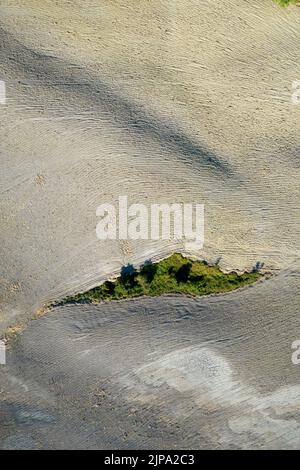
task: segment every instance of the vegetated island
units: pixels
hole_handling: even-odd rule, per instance
[[[174,253],[169,257],[153,264],[150,259],[145,262],[139,271],[134,268],[131,264],[123,267],[119,276],[114,280],[108,280],[99,286],[82,293],[77,294],[66,298],[55,305],[62,305],[68,303],[72,303],[91,302],[95,303],[110,300],[117,300],[137,297],[142,296],[157,296],[170,293],[200,296],[215,293],[221,293],[231,291],[246,285],[251,284],[258,280],[263,275],[258,271],[262,268],[262,263],[257,263],[251,272],[246,272],[242,274],[238,274],[234,272],[226,273],[222,272],[217,265],[209,265],[204,261],[196,261],[185,257],[178,253]]]

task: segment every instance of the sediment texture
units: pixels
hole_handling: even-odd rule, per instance
[[[198,300],[168,297],[92,307],[80,306],[65,307],[31,324],[8,354],[8,366],[0,368],[4,389],[0,413],[7,425],[0,430],[2,447],[95,447],[176,446],[220,447],[297,447],[299,443],[297,367],[290,364],[291,342],[300,336],[297,289],[299,248],[299,184],[300,106],[291,104],[292,82],[299,79],[300,8],[281,9],[270,0],[186,1],[95,1],[2,0],[0,10],[0,79],[7,83],[7,104],[0,105],[1,199],[1,299],[0,330],[3,334],[8,326],[25,321],[44,304],[90,288],[119,271],[124,264],[155,260],[184,248],[178,243],[166,241],[100,242],[96,237],[96,207],[103,202],[117,203],[119,195],[127,195],[130,203],[193,202],[205,203],[205,243],[202,251],[188,253],[213,262],[221,257],[220,268],[244,271],[253,267],[257,261],[264,262],[264,268],[279,274],[264,284],[222,296]],[[99,383],[109,400],[91,399]]]

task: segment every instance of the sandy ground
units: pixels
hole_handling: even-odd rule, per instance
[[[195,299],[167,296],[157,299],[140,299],[124,302],[113,302],[96,306],[86,305],[58,307],[46,316],[32,322],[17,340],[8,355],[8,365],[0,368],[1,389],[0,448],[147,448],[285,448],[300,448],[300,400],[299,367],[291,363],[291,344],[295,337],[300,337],[299,316],[295,316],[295,305],[299,304],[299,269],[283,272],[278,276],[253,287],[225,295]]]
[[[6,81],[7,103],[0,105],[1,203],[0,331],[31,317],[44,303],[95,285],[108,276],[118,273],[122,265],[161,257],[183,246],[171,242],[100,242],[96,237],[96,207],[103,202],[116,202],[120,195],[127,195],[130,202],[197,202],[205,204],[205,244],[203,250],[191,254],[213,261],[221,257],[220,266],[224,269],[248,270],[258,261],[265,262],[265,269],[278,273],[288,283],[285,288],[277,281],[268,281],[265,296],[258,297],[257,286],[248,290],[253,307],[248,311],[248,300],[241,301],[239,309],[232,307],[240,293],[218,297],[218,335],[235,345],[227,324],[226,311],[243,313],[240,344],[254,336],[248,352],[269,343],[268,322],[256,342],[257,331],[251,323],[269,321],[275,338],[283,327],[297,335],[298,305],[294,285],[299,248],[299,184],[300,106],[291,104],[292,82],[299,79],[300,8],[280,9],[269,0],[165,1],[95,1],[2,0],[0,10],[0,80]],[[178,343],[180,361],[221,361],[231,384],[232,357],[220,358],[214,348],[202,351],[202,339],[186,342],[184,330],[170,341]],[[36,354],[37,368],[44,348],[53,346],[57,334],[47,337],[55,315],[31,324],[22,341],[24,350],[38,337]],[[154,380],[160,381],[160,370],[177,361],[173,350],[154,353],[152,366],[146,359],[128,387],[139,389],[137,380],[144,382],[149,370],[154,370]],[[161,320],[161,304],[168,314],[191,308],[196,321],[199,303],[177,299],[176,309],[170,298],[149,301]],[[291,360],[284,355],[280,367],[271,361],[266,375],[282,377],[276,385],[279,390],[290,385],[284,373]],[[85,322],[88,315],[107,315],[121,308],[125,319],[130,318],[131,304],[81,311]],[[233,445],[232,433],[221,439],[206,432],[207,445]],[[288,422],[290,439],[290,445],[298,445],[298,425],[294,418]],[[141,432],[143,438],[132,437],[125,445],[159,445]],[[78,432],[66,445],[84,446],[90,433],[88,426],[85,437]],[[126,324],[110,342],[117,362],[120,340],[126,329]],[[61,328],[68,330],[73,321],[66,310],[61,317]],[[140,306],[136,315],[142,319],[148,301],[141,300],[131,305]],[[23,361],[23,351],[12,352],[13,374],[18,360]],[[287,336],[280,348],[290,352],[291,337]],[[261,445],[272,442],[262,432],[257,442]],[[164,443],[177,445],[180,433]],[[240,375],[246,374],[244,362],[236,369]],[[247,420],[233,425],[248,430]],[[37,370],[37,383],[41,382],[48,380]],[[105,445],[97,436],[90,446]],[[53,359],[49,350],[43,357],[50,363]],[[68,368],[61,373],[75,380]],[[112,447],[113,431],[105,444]],[[170,321],[170,331],[176,330],[176,322]],[[252,390],[250,410],[257,393]],[[62,418],[62,427],[73,425]],[[136,349],[145,347],[136,339]],[[283,447],[287,442],[283,438],[277,442]],[[34,398],[30,391],[26,403]],[[30,442],[38,446],[36,436]],[[130,360],[127,369],[135,368]],[[244,399],[244,388],[238,400]],[[42,446],[50,446],[41,438]]]

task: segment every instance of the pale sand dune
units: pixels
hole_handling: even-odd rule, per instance
[[[213,261],[221,257],[220,266],[224,269],[248,270],[258,261],[265,262],[265,269],[280,272],[283,278],[294,279],[299,251],[299,180],[300,106],[291,104],[292,82],[300,79],[299,53],[300,41],[300,8],[279,9],[271,0],[161,1],[98,1],[2,0],[0,8],[0,80],[6,81],[7,103],[0,106],[1,214],[0,332],[28,318],[45,303],[91,287],[119,271],[124,263],[138,264],[148,258],[157,259],[183,247],[172,242],[100,242],[96,237],[96,207],[103,202],[117,202],[118,195],[127,195],[130,202],[197,202],[205,204],[205,242],[203,250],[191,254]],[[294,298],[295,287],[276,282],[267,289],[264,297],[256,296],[257,286],[245,291],[256,303],[255,312],[249,311],[247,301],[241,306],[246,324],[240,338],[258,334],[259,329],[252,330],[253,324],[275,309],[277,313],[271,324],[275,336],[281,330],[287,301],[289,304],[289,325],[293,324],[293,332],[281,346],[287,353],[277,367],[273,362],[265,373],[281,377],[289,359],[291,341],[297,337],[299,303]],[[225,318],[218,326],[220,339],[227,329],[226,316],[237,293],[218,298]],[[232,428],[248,430],[249,422],[236,422],[232,413]],[[294,435],[291,446],[298,445],[296,424],[285,432]],[[290,385],[285,375],[272,393]],[[268,327],[266,323],[258,344],[268,341]],[[223,446],[234,445],[235,439],[224,434]],[[251,390],[251,407],[257,396],[254,383]],[[153,359],[153,368],[161,367],[162,357]],[[245,373],[243,363],[238,369],[238,374],[247,373],[248,362]],[[218,434],[206,446],[220,442]],[[164,445],[177,445],[177,436]],[[128,446],[143,442],[134,437]],[[119,341],[118,336],[112,346],[117,352]],[[166,310],[174,308],[166,297]],[[38,322],[49,327],[45,317]],[[277,441],[283,448],[286,444],[285,439]],[[178,300],[181,309],[187,301]],[[231,368],[231,357],[224,361]],[[267,433],[264,421],[262,434]],[[161,302],[153,300],[158,309]],[[257,445],[265,440],[260,436]]]

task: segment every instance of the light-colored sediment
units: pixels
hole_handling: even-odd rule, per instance
[[[2,0],[0,8],[0,79],[6,82],[7,104],[0,104],[1,202],[0,335],[10,326],[18,325],[50,301],[94,286],[128,263],[138,264],[148,258],[158,259],[182,248],[174,242],[100,242],[96,237],[96,207],[103,202],[117,203],[119,195],[127,195],[130,203],[193,202],[205,203],[205,249],[190,254],[213,262],[221,256],[220,268],[246,270],[259,261],[280,274],[267,282],[226,296],[195,300],[181,298],[145,299],[120,305],[67,308],[32,322],[19,338],[19,348],[8,353],[10,364],[0,370],[8,399],[1,401],[1,415],[7,419],[1,447],[63,446],[117,448],[151,445],[155,448],[197,445],[201,447],[299,447],[298,369],[290,363],[291,342],[300,337],[298,287],[300,106],[291,104],[292,82],[299,79],[300,8],[281,9],[270,0],[230,0],[98,1]],[[83,397],[90,391],[77,385],[79,361],[90,374],[86,383],[94,395],[98,378],[100,389],[105,377],[117,380],[98,392],[98,402],[92,399],[87,411]],[[214,380],[202,365],[212,363],[218,380],[224,371],[224,401],[216,400]],[[104,333],[106,348],[99,370],[89,355]],[[107,433],[94,424],[93,406],[98,409],[106,392],[111,396],[100,416]],[[225,400],[234,387],[233,404]],[[116,402],[119,390],[127,404]],[[81,395],[74,398],[70,390],[78,389]],[[141,427],[135,425],[137,415],[142,417]],[[82,426],[82,417],[90,414],[86,425]],[[170,390],[171,411],[165,391]],[[195,366],[190,371],[184,366],[190,362]],[[128,339],[129,347],[118,347]]]
[[[167,242],[138,243],[100,242],[95,237],[96,207],[103,202],[116,202],[120,194],[128,195],[130,202],[204,202],[206,206],[205,248],[195,255],[211,260],[222,256],[221,267],[245,270],[262,260],[268,270],[290,266],[298,255],[299,226],[298,222],[299,190],[300,106],[291,105],[291,83],[300,77],[298,53],[300,40],[300,8],[281,9],[268,0],[189,2],[182,1],[122,2],[13,1],[4,0],[1,4],[1,77],[7,85],[7,105],[0,107],[1,160],[4,170],[1,175],[2,240],[1,245],[1,329],[49,300],[92,286],[112,273],[117,273],[124,262],[138,263],[149,257],[161,257],[180,247]]]

